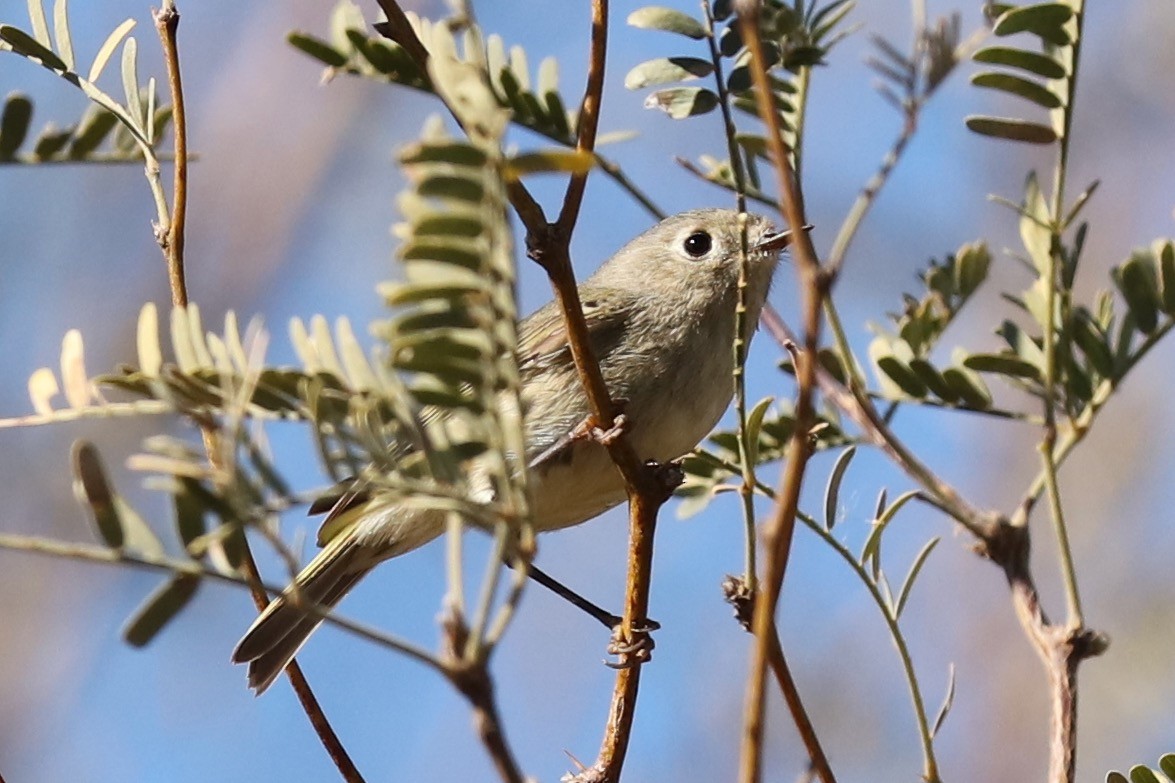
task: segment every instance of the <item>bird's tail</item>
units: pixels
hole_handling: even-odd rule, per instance
[[[298,575],[292,585],[270,603],[246,632],[232,653],[233,663],[248,663],[248,684],[258,695],[265,691],[283,670],[322,621],[322,616],[313,609],[325,610],[334,606],[370,569],[371,565],[356,563],[359,550],[350,536],[341,535],[326,546]]]

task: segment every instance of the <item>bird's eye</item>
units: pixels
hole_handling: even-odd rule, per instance
[[[684,241],[683,246],[686,253],[693,258],[700,258],[708,253],[712,247],[712,238],[709,233],[702,231],[696,231],[688,236]]]

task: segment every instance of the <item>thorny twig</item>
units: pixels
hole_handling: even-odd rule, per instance
[[[621,435],[604,444],[625,480],[629,500],[630,526],[627,577],[623,619],[616,636],[622,650],[603,741],[595,764],[573,777],[581,783],[618,780],[625,758],[635,713],[641,665],[648,658],[641,643],[645,638],[653,553],[652,542],[658,512],[680,479],[680,472],[661,470],[642,462],[621,430]],[[530,254],[547,272],[565,318],[572,355],[588,398],[594,427],[607,430],[621,413],[610,398],[597,362],[592,352],[569,254],[570,237],[578,216],[587,177],[586,173],[571,176],[557,223],[546,227],[533,226],[522,216],[528,230],[527,242]],[[579,116],[577,150],[590,153],[594,148],[604,81],[607,48],[608,0],[593,0],[591,41],[587,82]]]

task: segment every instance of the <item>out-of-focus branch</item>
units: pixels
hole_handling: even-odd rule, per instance
[[[187,143],[185,103],[180,70],[177,37],[180,15],[173,0],[165,0],[160,10],[154,13],[154,23],[161,42],[173,109],[174,143],[175,151],[171,218],[165,233],[157,237],[167,259],[169,285],[173,306],[186,308],[188,299],[184,262],[187,192]],[[293,689],[317,736],[341,775],[349,783],[362,783],[363,778],[330,724],[296,661],[291,660],[286,669]],[[262,610],[269,604],[269,596],[262,584],[261,576],[247,541],[242,534],[242,568],[258,611]],[[215,465],[219,458],[219,434],[212,425],[203,425],[201,429],[208,458]]]
[[[745,783],[756,783],[761,779],[766,670],[771,651],[775,615],[794,531],[800,491],[811,451],[809,430],[814,420],[813,396],[816,383],[816,360],[821,320],[821,307],[830,282],[821,268],[808,232],[797,231],[793,254],[803,299],[804,336],[803,350],[795,354],[797,384],[796,421],[781,484],[780,499],[764,529],[765,569],[763,583],[755,598],[753,629],[756,638],[751,666],[748,676],[740,770],[740,779]],[[745,0],[734,3],[743,39],[751,55],[750,68],[779,182],[782,212],[789,226],[798,227],[806,224],[803,201],[773,103],[759,25],[760,5],[756,0]]]
[[[780,690],[796,725],[798,733],[808,753],[810,762],[810,773],[816,776],[824,783],[835,783],[835,778],[814,728],[802,703],[783,650],[777,627],[772,625],[768,662]],[[726,599],[734,608],[735,618],[746,631],[752,632],[755,594],[741,578],[727,577],[722,586]],[[775,493],[769,486],[762,489],[768,497],[775,498]]]
[[[525,778],[520,769],[505,736],[497,709],[492,679],[483,658],[470,658],[465,653],[469,631],[461,615],[453,606],[445,612],[442,623],[445,641],[441,662],[442,670],[446,677],[469,702],[473,709],[475,728],[504,783],[524,783]]]

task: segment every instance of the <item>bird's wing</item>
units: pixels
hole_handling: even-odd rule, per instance
[[[519,323],[519,364],[524,386],[533,381],[544,369],[574,368],[562,312],[556,302],[550,302]],[[584,286],[580,288],[582,306],[590,341],[597,360],[602,360],[617,345],[634,310],[632,298],[619,291],[599,289]],[[606,297],[610,305],[606,308],[602,306]]]
[[[562,313],[556,302],[550,302],[519,323],[519,367],[525,396],[529,388],[533,394],[535,381],[544,375],[575,372]],[[597,359],[601,360],[615,349],[623,336],[635,305],[631,297],[620,291],[581,286],[580,294],[590,342]],[[351,524],[355,517],[347,513],[371,500],[369,482],[359,476],[344,480],[315,500],[308,509],[308,515],[326,514],[317,536],[318,546],[325,546]],[[534,442],[528,444],[528,456],[531,468],[540,470],[545,466],[569,459],[571,448],[577,438],[575,428],[588,413],[585,403],[576,421],[563,428],[545,429],[533,428]],[[424,418],[440,414],[438,409],[425,409]],[[571,387],[582,397],[577,377]],[[606,299],[610,305],[605,309],[601,304]]]
[[[574,365],[562,312],[555,302],[550,302],[519,324],[519,365],[525,399],[539,393],[560,393],[550,388],[539,390],[538,383],[542,378],[549,382],[560,374],[575,374]],[[590,343],[597,360],[602,362],[616,350],[625,334],[635,309],[635,299],[621,291],[582,286],[580,293]],[[582,402],[578,405],[568,405],[574,415],[561,426],[552,428],[530,427],[527,458],[531,468],[540,470],[545,466],[569,459],[572,447],[577,439],[576,429],[588,415],[586,398],[576,377],[562,384],[567,393],[575,394]]]
[[[347,512],[367,502],[371,496],[366,481],[362,478],[353,477],[340,482],[331,490],[316,499],[308,508],[308,515],[326,514],[317,534],[317,544],[321,547],[325,546],[351,524],[353,520],[346,516]]]

